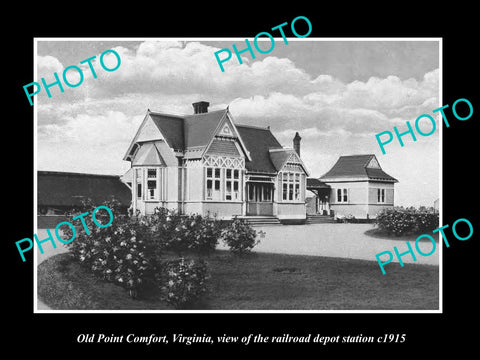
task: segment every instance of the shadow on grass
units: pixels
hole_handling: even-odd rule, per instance
[[[158,300],[159,294],[154,291],[150,291],[144,298],[138,299],[131,298],[127,290],[114,284],[99,279],[82,267],[75,261],[71,255],[66,253],[53,256],[45,260],[38,266],[37,281],[39,298],[52,309],[57,310],[145,310],[153,309],[160,310],[172,310],[173,308],[167,304]]]
[[[256,253],[241,257],[233,256],[229,251],[217,251],[205,258],[210,276],[207,285],[210,292],[200,301],[190,307],[191,310],[396,310],[438,310],[439,298],[439,271],[437,266],[407,264],[403,267],[393,263],[386,266],[386,276],[381,273],[377,262],[371,261],[310,256]],[[38,293],[40,298],[53,309],[124,310],[174,310],[153,294],[143,299],[131,299],[126,290],[111,283],[99,280],[79,266],[68,254],[60,254],[45,260],[38,266]]]

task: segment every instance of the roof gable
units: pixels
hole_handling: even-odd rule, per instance
[[[164,140],[170,148],[176,150],[184,148],[183,140],[183,119],[177,116],[152,112],[148,110],[144,119],[139,127],[128,148],[123,160],[131,161],[136,152],[136,144],[143,141],[160,140]]]
[[[380,180],[396,182],[398,181],[386,173],[382,170],[374,154],[368,154],[366,155],[359,155],[341,156],[330,170],[322,176],[321,175],[320,180],[327,181],[333,181],[337,179],[349,179],[353,178],[357,179],[374,180]]]
[[[158,146],[156,141],[156,143],[145,143],[140,146],[140,149],[136,153],[133,159],[132,165],[137,165],[160,166],[165,166],[165,162],[162,157]]]
[[[287,164],[294,164],[298,165],[302,167],[304,172],[308,174],[308,172],[303,162],[294,149],[288,149],[282,148],[284,149],[269,149],[269,153],[271,160],[275,167],[277,171],[281,171]]]
[[[164,137],[160,131],[158,127],[153,120],[151,115],[149,116],[148,116],[145,122],[143,122],[139,129],[136,139],[137,142],[157,140],[164,139]]]

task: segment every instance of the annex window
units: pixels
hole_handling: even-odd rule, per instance
[[[348,189],[344,188],[342,189],[337,189],[337,203],[347,203],[348,201]]]
[[[377,191],[377,202],[380,203],[385,203],[385,189],[382,189],[378,188]]]

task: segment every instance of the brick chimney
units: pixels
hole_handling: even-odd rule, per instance
[[[208,111],[209,102],[203,101],[199,101],[201,102],[196,102],[192,104],[192,105],[194,109],[194,114],[207,113]]]
[[[295,137],[293,139],[293,145],[294,149],[299,157],[300,157],[300,146],[301,138],[298,132],[296,132]]]

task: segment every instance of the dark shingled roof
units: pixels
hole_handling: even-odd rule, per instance
[[[164,137],[168,145],[173,149],[182,151],[191,147],[206,146],[212,137],[214,131],[227,111],[226,109],[204,113],[181,116],[158,113],[149,111],[150,116]]]
[[[271,132],[270,129],[243,125],[235,125],[246,147],[250,154],[252,161],[246,161],[246,169],[252,172],[257,172],[276,173],[277,170],[271,160],[269,150],[275,148],[283,148]]]
[[[172,116],[167,114],[163,114],[151,112],[149,114],[152,119],[161,132],[165,139],[165,140],[170,147],[176,150],[181,149],[179,150],[184,150],[184,123],[182,117]]]
[[[385,181],[398,182],[398,180],[387,174],[380,168],[367,167],[371,160],[376,157],[372,153],[367,155],[359,155],[341,156],[334,165],[327,173],[320,177],[320,180],[335,178],[362,178],[370,180],[381,180]]]
[[[228,109],[224,109],[205,113],[191,115],[184,116],[185,142],[185,148],[200,146],[206,146],[214,135],[214,131],[223,117],[226,113]]]
[[[77,173],[45,171],[37,171],[37,186],[38,206],[54,207],[71,207],[81,205],[81,201],[88,198],[92,199],[94,203],[100,205],[113,197],[121,202],[126,207],[130,206],[131,196],[131,190],[120,180],[119,176],[111,175],[101,175]]]
[[[163,136],[169,147],[181,151],[185,151],[185,158],[194,158],[200,156],[213,137],[215,129],[219,126],[220,122],[228,112],[228,109],[219,110],[203,113],[181,116],[156,113],[149,110],[148,113]],[[268,128],[263,128],[259,127],[235,124],[243,143],[250,155],[252,161],[246,160],[246,167],[250,172],[267,173],[277,173],[294,150],[288,149],[276,152],[269,152],[270,149],[284,149]],[[237,154],[236,148],[228,148],[223,144],[214,143],[211,150],[213,149],[225,154]],[[131,147],[135,140],[133,140],[128,152],[131,152]]]

